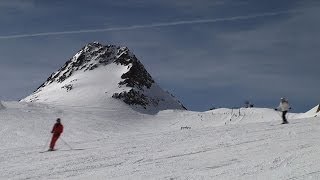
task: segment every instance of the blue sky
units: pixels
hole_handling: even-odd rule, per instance
[[[89,42],[98,41],[104,44],[114,44],[129,47],[135,54],[162,88],[171,92],[189,109],[202,111],[207,110],[211,107],[231,107],[240,106],[248,99],[258,107],[273,107],[278,105],[280,97],[287,97],[296,112],[303,112],[320,103],[319,93],[320,85],[318,78],[319,74],[320,56],[319,52],[320,42],[320,2],[313,0],[178,0],[124,0],[120,1],[102,0],[72,0],[68,1],[30,0],[0,0],[0,80],[2,85],[0,89],[0,100],[18,100],[30,94],[83,46]]]

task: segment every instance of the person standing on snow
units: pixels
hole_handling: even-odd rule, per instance
[[[63,131],[63,125],[61,123],[61,119],[59,118],[57,118],[55,125],[54,125],[52,130],[51,133],[53,134],[50,145],[49,151],[53,151],[54,149],[55,144],[58,139],[62,133]]]
[[[287,99],[283,98],[282,97],[279,105],[276,109],[275,107],[276,112],[278,110],[282,112],[282,116],[283,122],[282,124],[287,124],[288,122],[286,118],[286,115],[290,108],[291,110],[291,107],[290,106]]]

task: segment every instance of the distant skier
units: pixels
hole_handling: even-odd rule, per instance
[[[287,99],[285,98],[281,98],[281,100],[279,105],[276,109],[275,107],[275,110],[278,110],[282,112],[282,116],[283,122],[282,124],[287,124],[288,122],[286,118],[286,115],[290,108],[291,110],[291,107],[290,106]]]
[[[61,123],[61,119],[59,118],[57,118],[55,125],[54,125],[52,130],[51,133],[53,134],[50,145],[49,151],[53,151],[54,149],[55,144],[58,139],[62,133],[63,131],[63,125]]]

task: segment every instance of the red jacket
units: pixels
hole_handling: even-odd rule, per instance
[[[63,125],[60,123],[55,123],[55,124],[51,132],[52,133],[57,134],[61,134],[63,131]]]

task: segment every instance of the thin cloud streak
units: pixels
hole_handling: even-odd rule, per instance
[[[101,32],[116,31],[123,31],[141,29],[151,28],[162,27],[176,26],[180,25],[197,24],[202,24],[219,22],[230,21],[234,21],[252,19],[262,17],[268,17],[280,15],[284,14],[288,14],[299,13],[303,11],[294,10],[290,10],[288,11],[283,11],[275,12],[263,13],[251,15],[243,16],[239,16],[224,18],[207,19],[193,20],[178,21],[172,22],[157,23],[145,25],[135,25],[123,27],[101,28],[103,29],[87,29],[83,30],[65,31],[51,32],[47,32],[28,34],[20,34],[14,35],[0,36],[0,39],[13,39],[26,38],[33,37],[50,36],[65,35],[72,34],[93,33]]]

